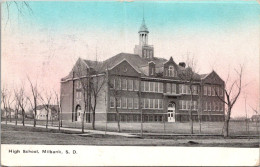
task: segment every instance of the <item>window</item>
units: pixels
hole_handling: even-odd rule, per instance
[[[204,105],[204,111],[207,111],[207,102],[205,102]]]
[[[163,103],[162,99],[159,99],[159,108],[162,109],[163,107]]]
[[[214,110],[219,111],[219,104],[220,103],[216,102],[216,108],[215,106],[216,109]]]
[[[154,83],[155,87],[155,92],[159,92],[158,83],[159,82],[156,82]]]
[[[133,98],[128,98],[127,101],[128,104],[127,105],[129,109],[133,109]]]
[[[141,105],[140,103],[141,108],[145,108],[144,107],[145,100],[142,98],[141,99]]]
[[[150,99],[150,108],[153,109],[154,107],[154,99]]]
[[[191,92],[195,95],[199,94],[198,93],[198,86],[196,85],[192,85],[192,91],[194,92]]]
[[[134,109],[138,109],[138,98],[134,98]]]
[[[148,92],[149,90],[149,82],[147,81],[145,81],[145,92]]]
[[[137,91],[139,90],[139,81],[138,80],[134,80],[134,90]]]
[[[124,97],[122,97],[122,108],[127,108],[127,99]]]
[[[171,93],[171,85],[172,84],[168,83],[166,85],[166,91],[167,93]]]
[[[220,102],[220,111],[223,111],[223,104],[224,103]]]
[[[78,79],[76,86],[77,84],[76,88],[79,89],[81,88],[81,83]]]
[[[208,86],[208,96],[211,96],[211,88],[212,87]]]
[[[154,75],[155,71],[154,73],[155,69],[153,66],[151,69],[151,75]]]
[[[169,66],[168,69],[168,73],[170,77],[174,77],[175,73],[174,68],[173,66]]]
[[[204,95],[207,95],[207,86],[203,86],[204,91]]]
[[[114,97],[110,97],[110,108],[114,108],[115,106],[115,98]]]
[[[220,96],[223,96],[223,89],[224,88],[220,87]]]
[[[197,101],[193,101],[193,107],[192,105],[193,108],[191,109],[196,110],[199,108],[197,108],[198,106],[197,105]]]
[[[219,93],[219,87],[216,87],[216,96],[220,96]]]
[[[121,108],[121,99],[120,98],[116,98],[116,102],[117,106],[115,107],[120,108]]]
[[[126,79],[122,79],[122,90],[127,90],[127,80]]]
[[[186,85],[187,93],[187,94],[191,94],[191,90],[189,85]]]
[[[128,90],[132,91],[133,89],[133,80],[131,80],[129,79],[127,84],[128,88]]]
[[[182,109],[186,109],[186,101],[183,100],[182,103]]]
[[[186,101],[187,109],[190,109],[191,105],[190,107],[190,101]]]
[[[180,100],[179,103],[179,109],[182,109],[182,100]]]
[[[149,99],[146,99],[144,100],[145,102],[144,108],[148,109],[149,107]]]
[[[143,93],[145,89],[144,88],[145,84],[144,81],[141,81],[141,90]]]
[[[113,77],[110,81],[110,88],[114,89],[116,87],[115,84],[115,79]]]
[[[158,109],[159,107],[158,99],[155,99],[155,107],[153,108]]]
[[[216,88],[215,86],[212,86],[212,96],[215,96]]]
[[[212,102],[212,111],[215,111],[215,102]]]
[[[159,83],[159,92],[163,93],[163,83]]]
[[[150,82],[150,92],[154,92],[154,82]]]
[[[179,85],[179,94],[182,94],[183,90],[182,92],[182,86],[184,85],[180,84]]]
[[[172,84],[172,93],[176,94],[176,84]]]
[[[121,88],[121,79],[120,78],[116,78],[116,87],[114,87],[118,90],[122,89]]]
[[[211,111],[211,102],[208,102],[208,111]]]

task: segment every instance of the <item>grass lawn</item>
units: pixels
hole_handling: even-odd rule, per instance
[[[213,137],[215,136],[207,137],[200,137],[174,136],[169,138],[165,138],[151,137],[146,136],[143,138],[129,138],[117,136],[99,135],[94,135],[82,136],[78,133],[66,132],[64,131],[60,132],[57,130],[48,130],[40,128],[26,127],[10,125],[2,125],[1,138],[1,144],[33,144],[56,145],[112,145],[135,146],[141,145],[144,146],[191,146],[195,147],[200,146],[235,147],[259,147],[259,139],[255,138],[239,138],[241,139],[235,138],[224,139],[221,137]]]

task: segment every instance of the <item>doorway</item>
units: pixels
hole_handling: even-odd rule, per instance
[[[168,106],[168,122],[175,122],[175,110],[176,106],[174,102],[170,102]]]

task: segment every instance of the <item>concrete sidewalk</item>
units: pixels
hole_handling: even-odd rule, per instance
[[[85,129],[83,134],[77,134],[79,135],[86,136],[84,135],[94,134],[111,135],[115,136],[119,136],[131,138],[137,138],[140,136],[136,134],[123,133],[115,132],[110,132],[106,131],[108,132],[97,130],[91,130]],[[62,130],[73,132],[79,132],[83,131],[81,129],[73,128],[60,127],[61,131]],[[48,126],[48,129],[53,129],[57,130],[59,129],[58,127]],[[36,125],[37,128],[42,128],[46,129],[46,126],[42,125]],[[33,125],[31,124],[25,124],[25,126],[29,127],[33,127]],[[10,125],[14,125],[16,124],[12,122],[8,122],[7,125],[9,124]],[[17,124],[18,126],[22,126],[22,124],[20,123]],[[1,124],[5,124],[5,122],[1,122]]]

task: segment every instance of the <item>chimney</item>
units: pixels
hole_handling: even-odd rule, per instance
[[[186,65],[185,62],[179,62],[179,66],[180,66],[184,68],[185,68]]]

